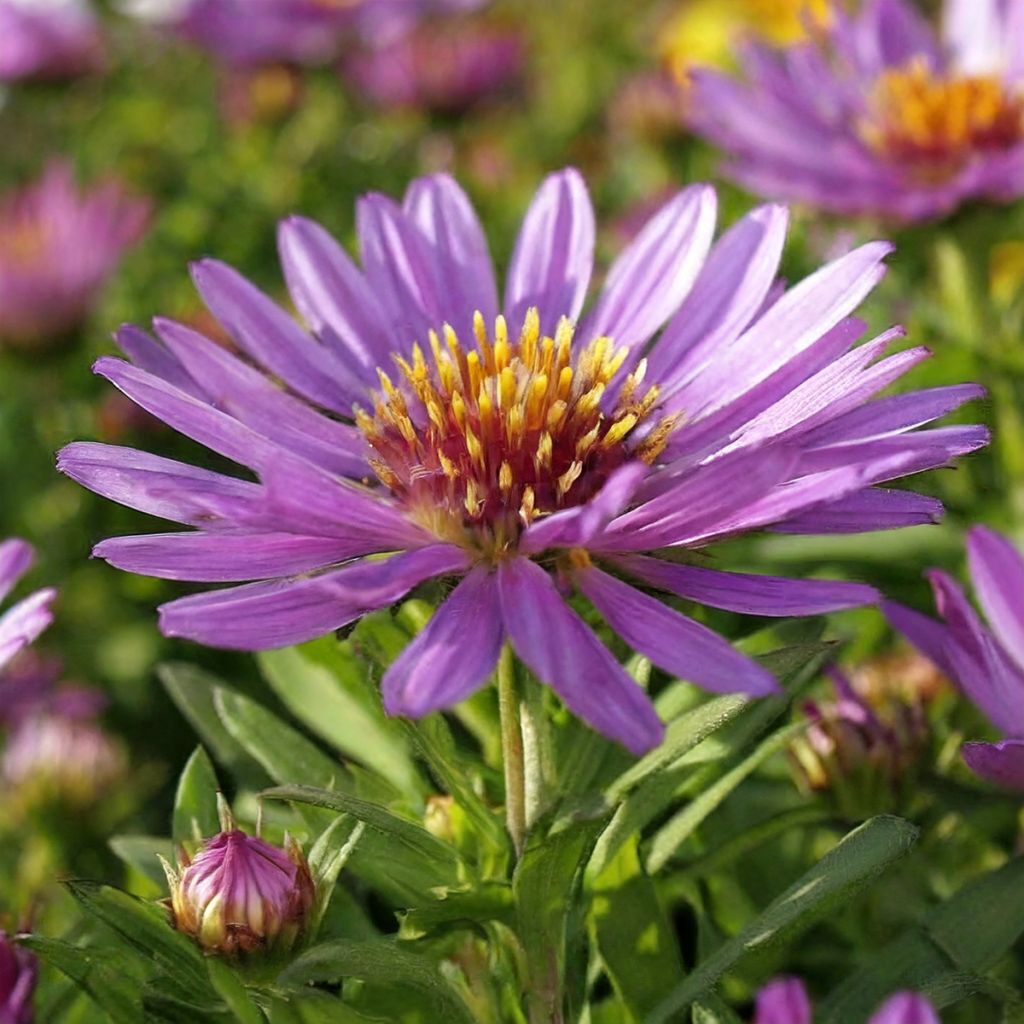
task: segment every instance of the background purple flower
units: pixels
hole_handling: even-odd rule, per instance
[[[1007,202],[1024,194],[1024,0],[947,0],[941,39],[908,0],[866,0],[856,15],[848,16],[836,5],[830,30],[817,40],[780,49],[751,44],[741,52],[745,82],[709,69],[695,72],[692,122],[695,128],[730,155],[727,172],[745,186],[766,197],[802,201],[843,214],[878,214],[908,222],[943,215],[971,197]]]
[[[38,961],[32,953],[16,945],[4,931],[0,930],[0,1024],[32,1024],[34,1017],[32,1005],[38,976]]]
[[[953,680],[996,728],[1008,738],[996,743],[966,743],[963,748],[964,759],[975,773],[999,785],[1024,791],[1024,559],[1007,537],[979,525],[968,533],[967,547],[971,577],[979,601],[992,627],[986,629],[957,583],[947,573],[934,569],[928,574],[943,625],[893,602],[884,607],[891,623]]]
[[[414,24],[419,17],[432,10],[460,10],[477,6],[481,0],[319,0],[261,0],[259,4],[246,0],[190,0],[172,24],[179,34],[208,50],[230,66],[243,67],[272,63],[322,64],[336,56],[344,33],[355,32],[373,43],[388,43]]]
[[[97,21],[86,0],[0,0],[0,82],[34,78],[56,79],[69,78],[97,69],[103,61],[103,46]]]
[[[981,394],[970,384],[870,400],[929,353],[919,347],[883,357],[898,329],[858,346],[866,325],[850,315],[881,278],[888,243],[858,248],[786,291],[776,280],[788,214],[774,205],[756,209],[714,243],[716,196],[701,184],[672,196],[619,257],[584,314],[594,258],[595,219],[582,177],[568,169],[545,180],[525,216],[500,299],[484,232],[465,193],[446,175],[415,180],[401,204],[381,195],[366,196],[357,209],[362,269],[320,226],[296,216],[280,226],[280,252],[291,295],[310,332],[231,268],[211,259],[193,267],[197,289],[240,349],[237,357],[183,324],[157,318],[155,338],[131,326],[117,336],[130,361],[102,358],[95,369],[152,414],[256,475],[252,481],[124,448],[74,443],[59,456],[62,471],[109,498],[194,529],[106,540],[95,553],[125,570],[182,580],[249,584],[178,599],[160,610],[163,632],[229,648],[264,649],[306,641],[393,603],[426,580],[453,575],[462,580],[382,680],[385,704],[392,713],[419,715],[463,700],[488,678],[507,639],[534,673],[594,727],[639,753],[659,743],[664,729],[649,699],[562,596],[574,589],[593,604],[614,632],[665,670],[715,691],[770,692],[777,684],[761,667],[704,626],[649,595],[650,589],[742,613],[781,616],[817,614],[875,601],[876,591],[861,584],[734,573],[650,555],[661,548],[702,549],[723,538],[767,527],[794,533],[850,533],[933,521],[942,509],[935,500],[880,484],[940,465],[987,442],[980,426],[917,429]]]
[[[799,978],[783,977],[771,982],[758,992],[754,1024],[813,1024],[812,1006],[804,984]],[[930,1002],[922,996],[911,992],[901,992],[890,997],[872,1016],[866,1024],[940,1024],[938,1016]]]
[[[81,191],[76,185],[71,169],[62,162],[52,163],[38,182],[6,198],[0,206],[0,342],[26,348],[61,338],[80,324],[98,298],[100,290],[117,267],[125,249],[139,239],[148,220],[149,204],[127,195],[120,184],[112,180]]]
[[[52,588],[38,591],[7,609],[0,617],[0,686],[3,682],[3,672],[12,659],[34,641],[52,621],[50,605],[57,594]],[[31,566],[33,561],[33,553],[31,547],[23,541],[10,539],[0,543],[0,601],[4,600]]]
[[[401,106],[452,113],[464,110],[481,98],[503,91],[518,81],[522,74],[525,57],[525,41],[517,31],[474,21],[449,20],[428,22],[382,46],[354,49],[343,57],[342,72],[349,83],[374,102],[384,106]]]

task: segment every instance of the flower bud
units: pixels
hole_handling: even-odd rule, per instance
[[[803,709],[809,721],[807,731],[790,745],[790,758],[797,784],[802,790],[825,793],[844,817],[854,820],[900,808],[912,792],[917,767],[929,740],[929,731],[922,703],[890,693],[888,699],[874,707],[838,670],[831,673],[837,699],[828,703],[807,702]]]
[[[222,804],[222,832],[207,842],[192,860],[184,855],[178,872],[165,863],[171,894],[171,908],[175,928],[193,937],[206,952],[234,956],[277,948],[288,950],[305,928],[315,897],[315,887],[309,868],[296,841],[286,835],[283,849],[240,830]]]
[[[31,952],[15,945],[4,931],[0,930],[0,1020],[5,1024],[32,1024],[33,1018],[32,1002],[38,975],[38,962]]]

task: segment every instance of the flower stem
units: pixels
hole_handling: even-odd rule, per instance
[[[518,692],[514,657],[510,646],[506,644],[501,653],[498,664],[497,676],[506,796],[506,812],[507,826],[517,857],[522,855],[527,831],[525,767]]]
[[[527,831],[533,827],[545,810],[545,799],[549,788],[552,771],[550,763],[550,745],[548,739],[548,723],[544,715],[543,693],[539,685],[529,678],[522,681],[523,687],[520,709],[522,742],[524,754],[524,778],[525,820]]]

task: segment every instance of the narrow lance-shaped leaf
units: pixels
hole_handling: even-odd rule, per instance
[[[172,823],[172,838],[176,844],[202,837],[211,837],[219,831],[219,820],[217,806],[217,795],[219,784],[214,767],[202,746],[197,746],[187,762],[180,776],[175,796]]]

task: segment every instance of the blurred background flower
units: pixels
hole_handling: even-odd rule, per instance
[[[97,70],[103,65],[104,46],[99,23],[88,0],[0,0],[0,82],[12,82],[25,79],[66,79]]]
[[[68,340],[99,298],[99,291],[118,267],[126,249],[140,239],[149,217],[149,204],[127,194],[119,182],[111,180],[80,190],[67,163],[52,163],[38,182],[7,196],[0,204],[0,344],[33,351]]]
[[[33,954],[17,946],[6,932],[0,929],[0,1020],[5,1024],[32,1024],[34,1017],[32,1002],[38,976],[38,962]]]

